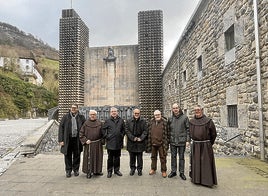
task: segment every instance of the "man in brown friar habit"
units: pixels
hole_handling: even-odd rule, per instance
[[[82,144],[84,147],[83,158],[82,171],[87,174],[87,178],[91,178],[93,174],[94,175],[98,176],[103,175],[102,171],[103,161],[103,148],[102,143],[103,139],[102,128],[102,124],[97,118],[97,112],[94,110],[90,110],[89,113],[89,117],[83,125],[80,131],[80,140]]]
[[[203,108],[199,105],[197,105],[194,110],[195,114],[193,119],[190,120],[190,136],[192,140],[191,150],[190,163],[190,170],[189,174],[192,182],[196,184],[200,184],[205,186],[212,187],[213,185],[217,185],[217,181],[216,170],[214,155],[212,145],[213,145],[217,135],[215,126],[212,120],[203,114]]]

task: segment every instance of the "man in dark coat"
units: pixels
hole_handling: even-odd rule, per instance
[[[172,109],[173,115],[168,120],[169,133],[170,139],[169,138],[171,153],[171,173],[167,177],[171,178],[177,175],[177,152],[179,156],[179,171],[181,179],[186,180],[186,178],[184,174],[185,166],[185,158],[184,156],[186,145],[189,146],[190,139],[189,134],[189,120],[187,116],[183,114],[183,113],[181,109],[178,105],[177,103],[173,104]]]
[[[213,145],[217,135],[215,126],[212,120],[203,114],[203,109],[199,104],[194,108],[195,114],[194,118],[190,120],[190,136],[192,140],[191,153],[191,157],[190,170],[189,174],[192,179],[191,181],[196,184],[199,184],[211,187],[214,185],[217,185],[217,181],[215,161],[214,156],[212,145]]]
[[[111,117],[105,121],[103,128],[103,133],[104,137],[106,140],[106,146],[108,155],[107,166],[107,178],[111,178],[113,170],[116,175],[121,176],[123,175],[120,171],[120,162],[121,150],[123,147],[123,140],[125,133],[125,124],[122,118],[119,117],[118,114],[117,108],[113,107],[110,109],[110,113]]]
[[[97,118],[97,112],[94,110],[90,110],[89,113],[89,117],[83,125],[80,131],[80,140],[82,144],[84,147],[83,158],[82,171],[87,174],[87,178],[91,178],[92,174],[97,175],[103,175],[102,171],[103,161],[103,151],[102,140],[103,136],[102,131],[102,123]]]
[[[143,153],[146,149],[146,142],[148,131],[146,120],[140,117],[140,110],[138,109],[134,109],[133,112],[133,118],[128,120],[126,124],[127,145],[127,150],[129,151],[130,159],[130,176],[134,175],[136,168],[138,172],[139,177],[140,176],[142,175],[143,163]],[[137,161],[137,167],[136,164],[136,159]]]
[[[169,146],[168,135],[168,131],[167,120],[161,116],[161,112],[159,110],[155,110],[157,111],[154,111],[154,118],[149,122],[148,135],[148,141],[147,152],[151,152],[151,169],[149,173],[149,175],[153,175],[156,173],[157,165],[157,158],[158,154],[159,154],[161,166],[162,177],[165,178],[167,177],[166,170],[167,172],[166,161],[167,153]]]
[[[78,112],[78,106],[77,104],[73,104],[69,112],[65,114],[61,120],[59,127],[58,140],[59,143],[61,147],[61,153],[63,153],[65,158],[65,166],[66,176],[67,178],[71,177],[71,173],[73,169],[74,172],[74,176],[78,176],[79,174],[80,159],[80,155],[83,149],[82,145],[79,138],[79,132],[82,126],[85,121],[85,117]]]

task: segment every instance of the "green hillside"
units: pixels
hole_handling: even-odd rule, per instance
[[[59,84],[58,80],[59,72],[59,63],[57,60],[53,60],[45,58],[38,58],[37,61],[38,61],[38,65],[37,65],[42,75],[44,83],[43,84],[43,85],[45,88],[53,93],[58,96],[58,88]]]
[[[12,72],[0,69],[0,105],[1,109],[0,112],[0,118],[12,118],[27,117],[42,116],[46,116],[47,110],[51,108],[56,106],[58,102],[57,94],[50,91],[43,87],[41,87],[22,81],[17,75]]]
[[[5,57],[11,59],[7,62],[5,62],[5,66],[0,68],[0,104],[1,108],[0,113],[0,118],[9,118],[32,117],[46,116],[48,109],[52,108],[58,105],[58,74],[59,70],[58,53],[56,49],[51,47],[40,39],[35,38],[35,36],[29,33],[26,33],[14,26],[0,21],[0,57]],[[43,83],[42,87],[27,83],[23,81],[23,76],[17,64],[17,60],[19,57],[34,58],[37,62],[37,68],[40,72],[43,78]]]

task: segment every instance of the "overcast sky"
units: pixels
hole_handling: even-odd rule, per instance
[[[89,28],[89,47],[105,46],[122,45],[132,45],[138,43],[138,12],[148,10],[163,10],[164,52],[164,64],[166,64],[174,49],[187,23],[192,15],[200,0],[0,0],[0,21],[10,24],[17,27],[26,33],[30,33],[58,50],[59,42],[59,21],[62,9],[66,9],[73,8]]]

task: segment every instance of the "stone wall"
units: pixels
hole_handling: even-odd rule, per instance
[[[242,155],[250,154],[260,156],[260,142],[259,119],[256,65],[255,50],[254,18],[253,1],[244,1],[226,0],[220,1],[202,0],[185,29],[163,73],[164,112],[165,116],[170,116],[171,107],[174,102],[178,102],[191,119],[193,115],[192,109],[197,104],[204,106],[205,114],[213,119],[217,126],[218,136],[215,146],[215,152],[219,154]],[[268,18],[267,13],[268,3],[265,1],[258,1],[260,45],[261,83],[263,102],[263,125],[265,132],[265,153],[267,158],[268,112],[267,114],[268,100],[268,76],[267,72],[268,68]],[[237,107],[237,126],[230,126],[230,115],[228,118],[228,109],[231,105]],[[228,49],[230,42],[232,46]]]
[[[107,105],[114,106],[112,105],[128,106],[137,105],[139,104],[138,89],[138,45],[126,45],[122,46],[102,47],[92,47],[86,50],[85,73],[85,85],[84,87],[85,93],[84,106],[103,106]],[[111,51],[111,54],[108,52]]]

